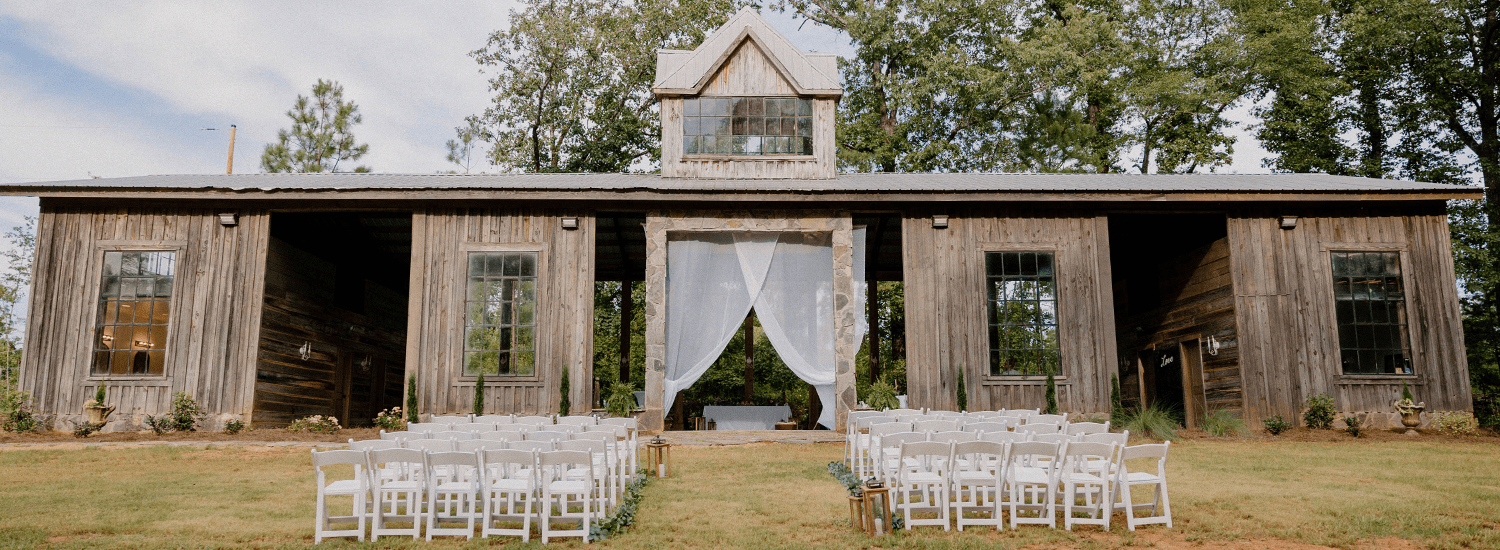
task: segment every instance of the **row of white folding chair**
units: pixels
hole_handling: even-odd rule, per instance
[[[872,441],[873,456],[870,462],[879,468],[878,473],[865,470],[858,473],[862,478],[877,474],[882,479],[893,481],[897,476],[897,468],[899,464],[897,454],[901,445],[906,443],[927,441],[945,443],[954,443],[979,440],[1006,443],[1026,441],[1041,441],[1060,444],[1070,442],[1112,443],[1122,447],[1128,440],[1129,432],[1119,433],[1075,434],[1071,435],[1058,433],[1042,434],[1034,434],[1026,432],[984,432],[903,432],[879,435]]]
[[[895,485],[898,491],[896,507],[905,517],[905,526],[934,525],[949,529],[951,516],[957,516],[960,529],[967,525],[993,525],[998,529],[1002,527],[1002,510],[1008,507],[1012,529],[1023,523],[1038,523],[1055,527],[1058,508],[1062,508],[1068,530],[1075,524],[1098,524],[1107,530],[1114,498],[1111,492],[1116,483],[1111,468],[1101,468],[1099,460],[1111,461],[1118,455],[1115,443],[1058,443],[1031,441],[1005,443],[987,441],[939,442],[905,442],[900,449],[898,470]],[[930,519],[914,517],[918,513],[936,513],[937,517]],[[1088,512],[1088,518],[1075,518],[1074,511]],[[1042,463],[1061,463],[1061,467],[1046,468]],[[978,517],[974,512],[989,512],[989,518]],[[1035,517],[1022,517],[1021,512],[1035,513]]]
[[[499,441],[477,440],[458,442],[450,440],[417,440],[404,442],[406,447],[391,446],[402,442],[382,440],[350,441],[351,449],[358,452],[403,448],[420,452],[445,454],[455,452],[471,454],[499,449],[519,450],[529,452],[547,452],[555,450],[584,451],[590,453],[595,474],[588,479],[597,485],[593,508],[600,517],[617,503],[622,488],[616,480],[619,474],[622,453],[614,446],[615,440],[609,433],[579,434],[579,439],[567,441]],[[459,482],[473,477],[473,472],[459,469],[452,465],[440,464],[413,474],[406,468],[382,468],[373,478],[382,482],[394,482],[409,478],[425,484],[429,475],[437,485]],[[575,477],[582,474],[574,472]]]
[[[855,419],[846,435],[846,462],[854,469],[861,471],[870,458],[869,442],[872,437],[879,437],[879,433],[890,433],[912,431],[931,433],[945,431],[994,432],[1012,429],[1011,423],[1001,419],[993,419],[983,422],[964,423],[946,420],[931,420],[911,422],[901,422],[889,417],[863,416]],[[1102,423],[1090,422],[1055,424],[1043,423],[1014,426],[1014,431],[1038,434],[1063,433],[1072,434],[1107,433],[1111,424],[1107,421]]]
[[[372,541],[383,535],[419,536],[425,522],[428,541],[433,535],[472,537],[476,521],[482,522],[481,536],[513,534],[529,540],[532,501],[539,499],[537,520],[541,523],[543,542],[554,536],[578,536],[587,541],[590,522],[604,514],[597,507],[601,501],[591,450],[584,446],[578,449],[540,452],[503,449],[491,449],[476,453],[426,451],[400,448],[365,451],[348,450],[313,452],[313,462],[317,475],[316,544],[326,537],[355,537],[363,542],[366,520],[370,520]],[[372,472],[386,470],[407,472],[400,478],[357,475],[352,479],[327,482],[324,467],[343,463]],[[327,496],[347,495],[354,499],[349,516],[329,516]],[[523,529],[509,531],[496,527],[496,521],[522,520]],[[551,526],[557,520],[580,523],[578,530],[556,531]],[[460,474],[445,480],[432,472],[443,467]],[[356,529],[331,530],[332,523],[356,523]],[[527,511],[516,518],[514,503],[520,499]],[[411,523],[409,528],[389,527],[390,522]],[[583,511],[575,514],[568,510],[576,503]],[[556,497],[559,505],[555,516],[551,504]],[[461,522],[464,527],[442,527]]]
[[[625,484],[634,479],[635,473],[631,469],[633,457],[629,448],[629,440],[622,438],[614,429],[575,433],[538,431],[532,432],[489,432],[481,434],[479,439],[433,438],[413,438],[360,441],[350,440],[350,449],[361,450],[401,447],[427,450],[432,452],[447,451],[472,451],[485,448],[503,448],[505,444],[526,441],[538,441],[558,443],[573,440],[601,441],[607,448],[604,453],[611,474],[609,490],[612,500],[617,499]]]

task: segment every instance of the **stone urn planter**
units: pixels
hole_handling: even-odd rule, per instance
[[[101,426],[106,423],[110,414],[116,410],[116,406],[89,405],[85,407],[89,423]]]
[[[1394,402],[1393,405],[1396,410],[1401,416],[1402,425],[1407,428],[1405,435],[1418,435],[1415,428],[1421,425],[1421,420],[1420,415],[1425,409],[1425,402],[1419,403],[1414,403],[1408,399],[1402,399]]]

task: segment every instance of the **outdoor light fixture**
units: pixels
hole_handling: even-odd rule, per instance
[[[932,227],[936,229],[944,229],[948,227],[948,216],[945,214],[937,214],[932,216]]]
[[[1294,229],[1296,227],[1298,220],[1298,216],[1286,215],[1280,217],[1279,222],[1280,228],[1286,230]]]
[[[578,227],[578,218],[574,217],[565,217],[561,219],[561,225],[563,229],[568,230],[576,230]]]
[[[224,212],[218,214],[219,223],[223,226],[228,227],[237,226],[237,212]]]
[[[1213,336],[1209,336],[1205,345],[1209,354],[1213,356],[1217,356],[1219,352],[1221,345]]]

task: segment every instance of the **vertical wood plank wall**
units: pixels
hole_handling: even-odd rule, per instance
[[[368,426],[380,410],[401,405],[401,379],[405,354],[406,303],[395,291],[366,282],[365,315],[334,307],[335,265],[273,237],[267,253],[264,307],[260,332],[253,419],[256,426],[281,427],[307,415],[335,415],[345,427]],[[310,349],[309,359],[303,360],[299,350],[305,343]]]
[[[1272,414],[1290,418],[1299,415],[1308,394],[1329,394],[1342,412],[1389,411],[1404,378],[1430,410],[1473,410],[1447,221],[1441,203],[1430,207],[1381,210],[1375,207],[1294,211],[1249,211],[1228,216],[1228,234],[1245,401],[1245,420],[1255,422]],[[1414,376],[1350,376],[1342,374],[1329,252],[1336,250],[1392,250],[1401,251]],[[1278,215],[1301,215],[1294,230],[1279,229]]]
[[[948,409],[956,408],[957,369],[962,365],[971,410],[1044,407],[1045,377],[989,377],[984,252],[989,251],[1050,251],[1055,253],[1062,367],[1057,379],[1058,409],[1078,413],[1096,413],[1109,411],[1109,375],[1117,365],[1106,217],[1085,213],[1040,214],[994,208],[949,211],[948,229],[933,229],[929,212],[909,211],[903,221],[903,234],[909,406]]]
[[[407,346],[407,374],[418,376],[419,411],[423,414],[469,413],[472,409],[476,380],[462,376],[463,305],[468,251],[487,245],[513,245],[519,249],[539,249],[537,324],[537,376],[517,378],[486,377],[486,413],[557,413],[560,401],[560,379],[566,366],[570,377],[570,400],[574,411],[586,410],[592,398],[594,218],[588,213],[525,208],[418,209],[413,219],[413,264]],[[565,216],[579,218],[577,230],[562,230],[560,219]]]
[[[269,223],[267,211],[240,209],[237,226],[221,226],[215,209],[127,208],[56,203],[43,198],[37,228],[37,242],[20,387],[30,393],[41,411],[67,421],[82,418],[82,407],[101,383],[108,389],[106,403],[118,407],[108,429],[133,429],[145,415],[168,411],[174,391],[187,392],[215,416],[222,413],[249,415],[254,388],[256,347]],[[117,246],[178,248],[164,377],[96,377],[89,374],[104,250]]]
[[[1228,239],[1221,239],[1209,245],[1165,261],[1155,270],[1164,306],[1125,319],[1117,329],[1120,353],[1127,366],[1121,378],[1122,391],[1128,404],[1138,402],[1140,387],[1135,366],[1138,353],[1147,348],[1165,349],[1182,342],[1213,337],[1221,344],[1217,355],[1201,354],[1205,400],[1208,411],[1224,409],[1242,414],[1242,393],[1235,320],[1234,295],[1231,279]]]

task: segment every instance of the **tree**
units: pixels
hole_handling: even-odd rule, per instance
[[[35,247],[35,225],[37,220],[36,216],[25,216],[23,223],[3,234],[8,247],[0,253],[0,257],[5,260],[5,269],[0,275],[0,345],[0,379],[0,393],[9,384],[15,382],[15,374],[20,362],[20,350],[24,336],[22,330],[25,320],[16,312],[27,297],[26,293],[29,288]]]
[[[548,172],[620,172],[640,162],[659,162],[659,117],[651,88],[655,75],[657,49],[695,48],[715,24],[724,21],[739,4],[739,0],[709,0],[698,2],[604,0],[529,0],[521,12],[512,11],[510,29],[493,33],[484,47],[470,54],[484,70],[493,74],[489,84],[495,95],[492,105],[470,122],[483,127],[482,140],[490,143],[489,162],[507,171]]]
[[[477,117],[471,116],[466,119],[467,126],[454,128],[458,139],[446,141],[446,146],[449,151],[445,159],[463,169],[463,173],[469,174],[471,165],[473,148],[484,139],[484,128]]]
[[[362,119],[355,102],[343,100],[343,87],[336,82],[319,79],[313,87],[311,98],[298,95],[294,108],[286,113],[293,123],[290,130],[279,130],[276,144],[267,144],[261,159],[262,169],[268,172],[339,172],[339,164],[345,161],[354,162],[368,153],[369,144],[357,144],[352,132],[353,125],[361,123]],[[370,172],[368,166],[357,166],[353,172]]]

